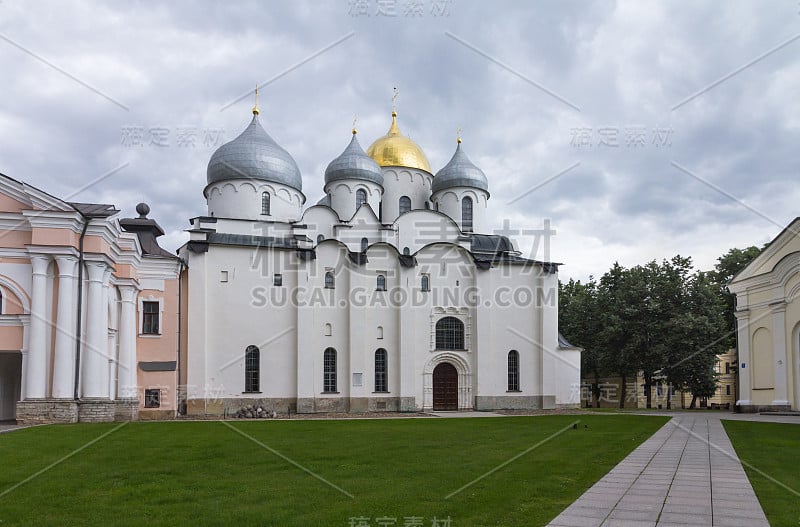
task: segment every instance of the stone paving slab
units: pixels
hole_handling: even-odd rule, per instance
[[[669,527],[683,526],[756,527],[770,527],[763,511],[719,419],[698,415],[677,415],[643,443],[548,525],[555,527]]]

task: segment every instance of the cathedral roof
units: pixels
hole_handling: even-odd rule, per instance
[[[346,149],[335,159],[327,166],[325,173],[325,184],[340,180],[351,179],[363,180],[375,183],[382,186],[384,181],[380,166],[370,157],[362,149],[356,137],[356,131],[354,128],[352,139]]]
[[[486,176],[482,170],[472,163],[462,148],[460,138],[455,153],[449,162],[440,170],[436,174],[433,180],[432,187],[432,191],[435,192],[449,188],[456,187],[469,187],[481,189],[488,192],[488,181]]]
[[[392,111],[392,122],[389,130],[386,135],[379,138],[368,148],[367,153],[380,167],[394,166],[416,168],[432,173],[431,168],[426,156],[420,146],[410,139],[402,135],[397,124],[397,113]]]
[[[253,109],[254,116],[248,127],[236,138],[218,148],[211,157],[207,170],[207,184],[234,179],[256,179],[285,185],[302,192],[302,178],[296,163],[289,153],[275,142],[267,133],[259,122],[257,108]]]

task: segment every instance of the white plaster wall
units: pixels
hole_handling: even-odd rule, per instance
[[[352,218],[356,212],[356,194],[359,189],[365,190],[367,197],[367,202],[372,208],[376,215],[379,214],[381,203],[381,198],[383,191],[382,187],[374,183],[360,180],[340,180],[326,185],[324,189],[325,193],[330,196],[331,203],[331,207],[337,213],[339,217],[346,221]]]
[[[211,184],[205,189],[209,216],[225,218],[280,221],[296,221],[300,216],[305,197],[302,193],[288,186],[257,180],[243,179],[241,180],[230,180]],[[270,215],[262,215],[262,192],[270,192]]]
[[[438,211],[443,213],[452,218],[458,225],[461,230],[463,230],[462,214],[462,199],[467,196],[471,197],[473,201],[473,227],[472,232],[481,233],[486,233],[487,226],[486,215],[489,195],[482,190],[469,187],[454,187],[452,188],[438,191],[431,197]]]
[[[426,210],[425,202],[430,203],[432,175],[422,170],[400,167],[386,167],[382,169],[384,177],[384,193],[382,199],[382,223],[393,223],[399,215],[399,198],[407,195],[411,200],[412,210]]]

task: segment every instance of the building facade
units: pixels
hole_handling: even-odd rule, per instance
[[[145,215],[149,212],[145,204],[139,205],[140,218],[118,221],[116,208],[109,205],[65,202],[29,185],[0,174],[0,370],[0,420],[16,419],[22,423],[99,421],[172,416],[176,412],[178,297],[179,259],[160,249],[154,239],[164,231]]]
[[[797,234],[800,227],[800,218],[797,218],[778,235],[754,260],[730,281],[729,290],[736,295],[736,305],[739,393],[738,407],[743,412],[800,410],[800,302],[796,301],[800,293],[800,240]]]
[[[434,175],[422,149],[400,132],[394,111],[388,133],[363,151],[354,129],[349,145],[325,170],[324,198],[307,208],[302,179],[294,159],[263,130],[256,107],[251,123],[239,137],[217,149],[207,169],[207,215],[191,219],[190,241],[178,251],[186,263],[187,308],[185,362],[186,410],[189,415],[227,415],[250,403],[281,412],[340,412],[552,408],[580,404],[574,386],[580,382],[580,349],[559,344],[557,312],[557,264],[525,259],[507,237],[486,234],[490,193],[487,175],[469,160],[459,140],[451,161]]]

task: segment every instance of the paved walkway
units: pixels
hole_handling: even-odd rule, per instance
[[[770,527],[762,509],[718,417],[681,415],[675,417],[634,451],[550,523],[549,526],[586,527],[719,526]]]

